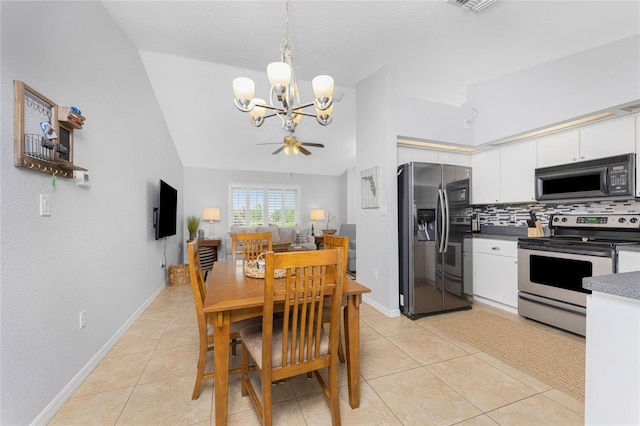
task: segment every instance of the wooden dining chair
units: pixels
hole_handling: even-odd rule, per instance
[[[332,249],[340,247],[343,248],[343,252],[347,255],[349,248],[349,239],[347,236],[327,235],[323,235],[323,249]],[[345,358],[343,340],[343,332],[342,321],[340,321],[340,334],[338,351],[338,355],[341,363],[345,363]],[[323,312],[324,322],[328,323],[330,319],[330,307],[325,307]],[[347,261],[345,260],[342,274],[346,275],[347,269]]]
[[[203,380],[213,379],[215,376],[215,372],[205,372],[207,352],[214,349],[213,327],[210,323],[208,315],[204,312],[203,307],[207,292],[207,288],[203,276],[203,270],[200,261],[198,239],[188,242],[188,255],[190,279],[192,287],[197,317],[199,333],[199,353],[196,379],[192,396],[192,399],[197,399],[200,394]],[[240,339],[239,330],[243,327],[260,322],[260,318],[252,318],[245,320],[231,323],[230,328],[230,344],[232,349],[232,353],[235,357],[236,349],[236,345],[240,343]],[[229,370],[231,374],[239,374],[242,370],[239,368]]]
[[[342,248],[337,249],[279,253],[267,252],[265,268],[264,309],[262,323],[243,328],[240,332],[243,341],[242,358],[242,396],[249,395],[264,426],[272,424],[272,383],[283,379],[313,371],[330,405],[332,425],[340,425],[340,416],[338,394],[338,351],[339,326],[343,287],[344,274],[332,274],[329,268],[343,269],[344,255]],[[254,360],[256,370],[261,380],[262,403],[248,377],[250,358]],[[323,329],[322,311],[326,303],[332,303],[329,333]],[[281,279],[274,279],[274,269],[286,269],[286,277]],[[328,386],[318,370],[328,367]],[[274,307],[283,314],[281,319],[274,319]]]
[[[261,252],[262,253],[272,250],[272,232],[263,232],[261,233],[236,233],[232,234],[232,261],[235,263],[237,259],[237,245],[240,244],[241,248],[240,252],[242,256],[243,265],[247,260],[255,260]]]

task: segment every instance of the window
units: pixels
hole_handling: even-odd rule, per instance
[[[230,199],[232,226],[245,226],[249,227],[266,226],[293,227],[299,222],[300,214],[300,189],[296,186],[288,186],[270,185],[266,186],[252,185],[234,185],[230,185]]]

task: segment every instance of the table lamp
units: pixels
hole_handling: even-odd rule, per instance
[[[311,210],[310,216],[312,224],[312,235],[315,235],[314,230],[314,224],[317,224],[319,221],[324,220],[324,210]]]
[[[213,238],[213,221],[219,221],[220,219],[220,209],[218,208],[204,208],[202,216],[203,221],[204,220],[209,221],[210,225],[210,227],[209,238]]]

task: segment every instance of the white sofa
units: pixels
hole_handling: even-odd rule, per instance
[[[314,236],[309,234],[303,233],[296,234],[295,228],[291,227],[242,227],[232,226],[229,232],[229,235],[226,246],[227,255],[230,256],[232,252],[231,241],[231,234],[236,233],[272,232],[272,242],[290,241],[299,245],[308,250],[316,250],[317,248]],[[295,240],[299,238],[299,242]]]

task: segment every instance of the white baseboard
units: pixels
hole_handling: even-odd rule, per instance
[[[517,315],[518,311],[516,307],[514,307],[498,302],[480,296],[474,295],[472,300],[494,307]]]
[[[89,361],[34,420],[31,425],[45,425],[50,422],[57,413],[88,377],[120,339],[164,288],[167,284],[166,282],[146,300]]]
[[[384,315],[390,318],[400,317],[400,312],[399,308],[395,309],[389,309],[381,305],[374,301],[366,295],[363,295],[363,302],[375,309]]]

